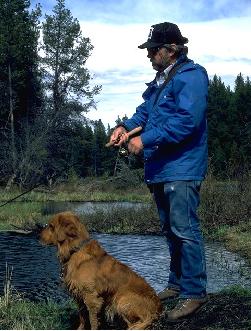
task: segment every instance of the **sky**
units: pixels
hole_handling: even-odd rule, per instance
[[[145,83],[149,82],[154,78],[155,73],[147,56],[147,51],[139,49],[138,46],[147,40],[151,25],[163,22],[169,22],[176,23],[179,27],[183,36],[187,37],[190,41],[187,45],[189,49],[188,57],[206,68],[210,79],[216,74],[221,77],[222,81],[233,90],[236,77],[240,72],[244,77],[251,76],[251,0],[111,0],[65,0],[66,8],[70,9],[73,17],[78,19],[84,37],[89,37],[94,48],[86,64],[93,77],[92,84],[102,85],[102,91],[95,99],[97,103],[97,108],[90,111],[86,116],[92,120],[101,119],[105,126],[109,125],[113,127],[117,118],[125,115],[129,117],[134,113],[137,106],[143,102],[142,94],[146,88]],[[32,7],[40,1],[43,13],[50,14],[57,0],[31,0]]]

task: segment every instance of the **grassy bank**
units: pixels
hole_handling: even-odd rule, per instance
[[[0,229],[13,229],[15,225],[21,227],[32,227],[37,223],[46,223],[50,215],[43,215],[42,210],[47,201],[139,201],[149,203],[139,210],[130,210],[122,208],[108,209],[102,212],[98,210],[91,215],[81,214],[81,218],[91,231],[111,233],[160,233],[158,217],[155,205],[150,194],[144,184],[134,185],[126,185],[122,183],[113,183],[107,179],[101,180],[88,180],[78,183],[67,183],[51,188],[41,188],[19,198],[19,202],[14,202],[0,208]],[[233,182],[219,182],[209,177],[203,184],[201,191],[201,203],[199,212],[205,237],[214,240],[221,240],[230,249],[240,253],[251,262],[251,201],[250,182],[243,183]],[[166,310],[171,308],[176,302],[166,303],[166,309],[163,314],[153,325],[152,329],[242,329],[251,329],[251,289],[246,289],[235,287],[210,296],[210,301],[198,314],[174,325],[167,322]],[[23,299],[21,295],[9,291],[8,296],[0,297],[0,329],[76,329],[78,320],[76,304],[70,300],[61,305],[51,301],[36,303]],[[17,190],[6,193],[4,190],[0,190],[0,199],[2,203],[21,193]],[[103,324],[101,329],[121,329],[120,324],[112,325]]]
[[[59,201],[133,201],[137,201],[142,202],[149,201],[150,195],[146,185],[141,181],[136,181],[135,185],[128,186],[123,181],[119,180],[115,182],[111,178],[88,178],[80,180],[77,182],[71,182],[63,183],[50,187],[43,187],[41,186],[21,196],[14,201],[25,202],[36,202]],[[3,203],[20,195],[25,191],[15,188],[10,191],[6,191],[3,187],[0,187],[0,202]]]
[[[186,329],[190,330],[195,329],[251,329],[251,290],[234,287],[209,296],[209,302],[202,309],[199,313],[176,324],[171,324],[167,322],[167,310],[172,308],[176,302],[165,303],[165,310],[158,320],[153,323],[151,329],[161,330],[174,329]],[[58,304],[51,302],[44,302],[34,303],[23,299],[16,295],[9,298],[7,303],[4,297],[0,298],[0,329],[17,329],[15,330],[27,329],[33,330],[40,329],[50,330],[51,329],[76,329],[78,322],[77,308],[74,302],[69,301],[62,304]],[[102,320],[101,329],[123,329],[120,323],[116,321],[112,324],[108,324]]]
[[[140,210],[127,210],[122,208],[104,211],[99,211],[89,216],[81,215],[90,230],[92,231],[112,233],[156,233],[160,232],[158,217],[155,205],[149,192],[146,186],[133,173],[129,176],[131,181],[121,179],[114,181],[110,178],[96,179],[88,178],[82,181],[77,181],[69,183],[63,183],[51,188],[43,187],[22,196],[13,202],[0,208],[0,230],[13,229],[13,225],[23,227],[37,223],[47,223],[49,216],[42,215],[41,211],[46,202],[51,201],[120,201],[147,202],[149,205]],[[202,221],[203,233],[207,239],[218,240],[223,241],[228,248],[234,251],[239,252],[251,262],[251,200],[250,179],[241,182],[235,181],[231,181],[219,182],[209,176],[202,186],[201,191],[201,202],[199,210],[199,215]],[[15,190],[9,192],[0,189],[0,200],[2,204],[22,192]]]
[[[4,298],[0,298],[0,330],[37,330],[44,329],[42,330],[63,329],[70,329],[74,327],[74,321],[72,320],[70,315],[74,313],[77,309],[74,303],[70,301],[60,305],[56,303],[50,301],[46,302],[41,302],[35,303],[24,299],[19,295],[14,295],[9,301],[7,305],[4,301]]]

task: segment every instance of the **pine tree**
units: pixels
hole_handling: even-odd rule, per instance
[[[38,94],[41,88],[39,85],[38,60],[38,56],[37,52],[39,32],[39,24],[38,20],[40,13],[40,8],[29,14],[29,1],[25,0],[0,0],[0,51],[1,85],[5,88],[1,92],[2,99],[4,94],[7,96],[0,105],[1,117],[7,119],[9,118],[10,102],[12,101],[13,106],[14,118],[15,123],[22,120],[24,116],[31,116],[39,103],[41,95]]]
[[[74,164],[74,172],[80,176],[85,176],[90,172],[93,144],[92,139],[92,134],[87,126],[85,128],[85,119],[83,113],[87,112],[91,107],[95,107],[94,97],[100,90],[100,86],[91,87],[90,82],[92,78],[86,66],[86,61],[90,55],[93,48],[89,38],[83,37],[79,22],[72,15],[69,9],[65,8],[65,0],[58,0],[51,15],[45,15],[45,21],[43,24],[43,47],[44,54],[42,58],[42,65],[47,96],[47,100],[46,104],[48,113],[48,120],[51,130],[49,134],[50,138],[48,145],[49,158],[47,164],[50,173],[58,173],[64,169],[70,164]],[[50,157],[53,157],[55,162],[50,162]]]
[[[232,130],[234,133],[234,141],[237,147],[236,151],[235,149],[235,161],[236,167],[234,172],[236,176],[241,176],[251,168],[251,117],[251,84],[248,76],[246,81],[240,73],[235,80],[235,87],[233,99],[233,109]],[[236,153],[237,149],[239,153]]]
[[[243,176],[250,170],[251,164],[251,152],[250,148],[251,136],[250,129],[251,117],[251,86],[249,78],[245,79],[240,73],[235,80],[235,87],[233,92],[222,83],[221,79],[215,75],[209,86],[208,115],[209,139],[209,150],[210,162],[213,166],[215,175],[221,178],[229,177],[231,178]]]
[[[105,145],[107,137],[105,128],[101,120],[97,120],[99,121],[94,121],[94,149],[93,153],[94,159],[94,172],[95,176],[99,176],[103,174],[105,170],[104,165],[105,160],[107,155],[107,150],[105,147]]]
[[[44,54],[43,59],[43,64],[45,83],[52,102],[52,106],[54,113],[65,111],[68,102],[72,107],[68,107],[68,112],[79,114],[84,111],[88,111],[90,107],[94,107],[95,103],[93,98],[100,90],[100,86],[96,86],[90,89],[90,84],[91,76],[88,70],[85,66],[87,60],[93,48],[90,42],[89,38],[83,37],[78,20],[73,18],[72,14],[65,6],[65,0],[57,0],[57,3],[53,11],[53,15],[45,15],[45,21],[43,24],[43,46]]]
[[[229,88],[226,88],[225,84],[221,80],[221,78],[215,75],[210,82],[209,86],[208,109],[208,132],[209,156],[215,172],[215,173],[223,177],[226,173],[226,161],[229,157],[231,151],[233,136],[229,124],[230,114],[231,96],[232,94]]]
[[[84,126],[83,139],[83,147],[84,149],[83,154],[82,171],[82,175],[83,177],[90,176],[94,176],[94,156],[95,144],[94,133],[92,129],[91,125],[87,124]]]
[[[38,70],[38,59],[37,50],[39,30],[38,25],[38,20],[40,13],[39,8],[31,13],[28,10],[30,2],[26,0],[0,0],[0,98],[0,110],[1,120],[0,125],[3,145],[8,146],[9,153],[1,154],[0,157],[3,163],[1,178],[9,177],[9,187],[17,175],[19,160],[19,152],[23,145],[23,141],[22,137],[24,125],[32,121],[41,105],[41,87]]]

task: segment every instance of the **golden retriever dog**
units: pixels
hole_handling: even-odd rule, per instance
[[[76,301],[79,307],[79,314],[80,322],[79,329],[84,329],[90,325],[92,329],[98,329],[99,325],[99,319],[101,311],[105,311],[107,317],[112,321],[115,315],[123,319],[129,329],[144,329],[150,326],[152,322],[162,312],[162,308],[159,298],[155,292],[147,282],[133,271],[126,265],[120,262],[105,251],[96,240],[91,239],[88,232],[77,216],[70,212],[63,212],[55,215],[49,222],[49,224],[41,233],[41,240],[44,244],[57,246],[59,259],[61,264],[64,282],[70,293]]]

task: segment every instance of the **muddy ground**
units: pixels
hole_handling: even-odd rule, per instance
[[[171,329],[179,330],[180,329],[192,330],[205,329],[222,329],[226,330],[233,329],[251,329],[251,297],[246,297],[228,294],[214,294],[209,296],[209,301],[204,305],[200,311],[189,318],[187,318],[175,324],[167,322],[167,315],[166,311],[176,305],[175,302],[166,305],[163,315],[154,324],[151,328],[160,330]]]
[[[164,311],[157,321],[155,321],[149,329],[154,330],[206,330],[210,329],[227,330],[251,330],[251,296],[243,296],[243,294],[235,293],[231,291],[227,291],[226,293],[210,294],[209,296],[209,300],[202,308],[199,312],[185,319],[176,323],[171,323],[167,321],[167,310],[173,308],[177,302],[177,300],[173,300],[168,303],[164,303]],[[125,324],[118,320],[114,321],[112,325],[103,320],[101,323],[100,329],[107,330],[115,329],[116,330],[122,330],[126,328]],[[78,318],[75,312],[71,312],[70,317],[70,328],[72,329],[77,327]]]

